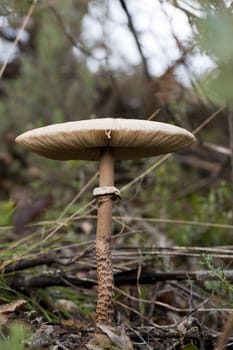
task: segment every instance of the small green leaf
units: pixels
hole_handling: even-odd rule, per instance
[[[0,210],[1,214],[0,221],[0,226],[6,226],[11,224],[11,218],[14,211],[14,202],[11,200],[7,201],[9,202],[0,202]]]
[[[197,346],[196,346],[191,343],[187,344],[183,347],[183,350],[198,350]]]

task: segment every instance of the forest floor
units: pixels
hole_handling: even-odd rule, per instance
[[[122,327],[131,340],[134,349],[142,350],[147,349],[222,349],[226,341],[227,345],[223,348],[229,349],[233,348],[231,335],[232,325],[232,309],[231,302],[233,274],[231,269],[232,247],[196,247],[174,246],[165,237],[166,247],[141,243],[139,233],[143,228],[161,235],[153,225],[141,221],[132,229],[128,224],[116,226],[114,230],[112,255],[114,266],[115,288],[115,324]],[[68,237],[64,238],[64,225],[56,226],[56,233],[51,229],[45,234],[33,226],[27,228],[27,233],[21,233],[21,240],[14,240],[15,233],[11,233],[6,240],[5,261],[2,265],[1,291],[2,303],[0,310],[2,349],[8,350],[21,349],[82,349],[94,333],[95,307],[97,294],[96,281],[94,239],[92,232],[94,227],[95,215],[88,215],[79,220],[78,228],[70,223]],[[123,346],[119,348],[119,342],[114,337],[112,349],[128,349]],[[74,236],[79,230],[79,239],[74,241]],[[14,249],[14,257],[10,256],[9,249]],[[39,241],[43,235],[43,243]],[[94,350],[102,349],[95,346]],[[28,253],[23,253],[24,247]],[[131,237],[136,234],[137,239]]]

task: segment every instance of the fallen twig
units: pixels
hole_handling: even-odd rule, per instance
[[[201,282],[208,280],[219,280],[219,278],[214,271],[209,270],[207,271],[198,271],[188,272],[184,271],[162,272],[152,272],[147,270],[142,269],[139,279],[137,273],[138,273],[137,269],[134,270],[126,271],[115,274],[114,278],[115,280],[115,284],[117,287],[125,285],[150,284],[154,284],[161,281],[172,281],[193,280]],[[25,277],[17,275],[11,277],[10,284],[11,288],[18,290],[23,291],[36,288],[41,288],[53,286],[75,286],[85,288],[91,288],[97,284],[96,279],[81,279],[73,277],[68,277],[64,275],[53,276],[47,275],[41,275],[33,277],[23,278]],[[233,270],[222,270],[221,272],[224,279],[231,282],[233,281]]]

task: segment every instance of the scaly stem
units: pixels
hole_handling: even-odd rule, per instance
[[[114,281],[112,268],[111,247],[112,217],[112,195],[104,195],[98,198],[97,230],[96,235],[96,254],[97,268],[98,290],[98,296],[96,312],[96,330],[98,333],[98,324],[101,324],[111,326],[113,322],[113,313]],[[99,186],[114,186],[114,160],[110,150],[106,147],[101,154],[99,170]]]

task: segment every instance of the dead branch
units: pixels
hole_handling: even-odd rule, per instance
[[[8,274],[14,272],[21,271],[26,269],[35,267],[43,265],[45,265],[49,266],[53,264],[57,261],[57,259],[54,254],[50,253],[48,254],[44,254],[40,256],[37,258],[29,260],[22,260],[16,263],[9,265],[5,267],[4,264],[0,269],[2,274]]]
[[[87,288],[87,289],[91,288],[97,284],[97,282],[96,281],[88,280],[84,280],[76,278],[63,276],[62,275],[58,276],[41,275],[33,277],[25,278],[23,276],[15,275],[10,281],[10,287],[21,292],[29,292],[29,290],[34,289],[49,287],[56,286],[63,286]]]
[[[177,281],[192,280],[202,282],[209,280],[219,280],[219,276],[214,272],[209,270],[188,272],[184,271],[164,272],[154,272],[147,269],[142,269],[139,279],[138,276],[138,269],[133,269],[135,270],[126,271],[115,274],[114,278],[116,287],[127,285],[148,284],[154,284],[161,281]],[[68,277],[64,275],[50,276],[52,275],[41,275],[33,277],[24,278],[23,276],[15,275],[10,279],[10,288],[22,291],[27,291],[31,289],[48,287],[55,286],[73,286],[85,288],[91,288],[97,284],[96,279],[81,279],[73,277]],[[233,270],[222,270],[222,278],[230,282],[233,282]]]
[[[181,153],[176,155],[176,158],[180,163],[199,169],[209,173],[213,173],[214,174],[219,172],[221,168],[221,163],[214,161],[210,161],[205,159],[201,159],[198,155],[194,154],[193,155],[190,153],[186,155],[185,153]]]
[[[207,142],[201,142],[200,145],[207,149],[215,152],[224,155],[231,157],[233,152],[232,152],[231,148],[227,148],[220,145],[215,144]]]
[[[156,283],[160,281],[167,281],[171,280],[175,281],[192,280],[202,282],[206,280],[219,280],[219,278],[214,271],[207,270],[203,271],[194,271],[190,272],[184,271],[160,272],[149,271],[146,267],[141,273],[139,280],[139,284],[152,284]],[[126,271],[119,273],[115,275],[115,281],[116,285],[135,285],[138,280],[137,273],[138,273],[137,269],[134,270]],[[233,281],[233,270],[222,270],[221,273],[223,278],[229,281]]]

